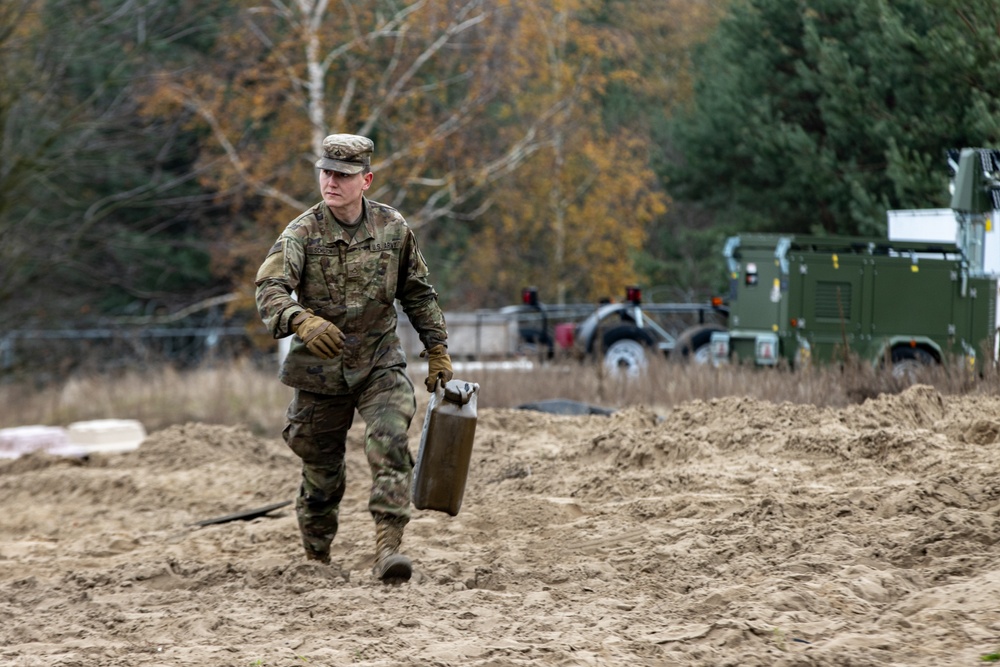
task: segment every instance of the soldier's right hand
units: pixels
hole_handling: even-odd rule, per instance
[[[303,341],[310,352],[323,359],[330,359],[341,353],[344,346],[345,336],[333,323],[308,311],[303,311],[294,318],[292,324],[296,333]]]

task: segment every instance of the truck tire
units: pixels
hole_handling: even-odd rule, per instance
[[[674,351],[670,354],[673,360],[683,363],[691,363],[697,365],[711,364],[711,337],[714,332],[722,332],[726,330],[724,326],[716,324],[705,324],[691,327],[682,332],[675,342]]]
[[[921,370],[934,365],[936,361],[932,354],[921,348],[897,347],[892,350],[891,357],[891,373],[894,378],[911,383],[915,382]]]
[[[606,371],[609,375],[625,377],[637,377],[647,368],[654,344],[652,338],[646,331],[631,325],[622,325],[604,332],[602,339],[603,363]]]

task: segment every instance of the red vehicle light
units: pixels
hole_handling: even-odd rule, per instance
[[[530,306],[538,306],[538,290],[534,287],[527,287],[522,289],[522,304]]]
[[[556,325],[554,329],[556,342],[561,349],[569,349],[573,347],[575,338],[575,325],[572,323],[561,323]]]
[[[626,286],[626,300],[636,305],[641,304],[641,289],[637,286]]]

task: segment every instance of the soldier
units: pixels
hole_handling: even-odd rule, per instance
[[[363,196],[373,180],[370,162],[375,144],[367,137],[336,133],[324,139],[322,156],[316,163],[322,200],[293,220],[271,248],[256,276],[256,301],[262,321],[276,339],[295,334],[279,375],[281,381],[295,389],[282,437],[302,462],[302,479],[295,507],[307,558],[329,563],[331,543],[338,529],[339,506],[345,491],[345,459],[346,437],[356,409],[366,423],[364,446],[373,477],[368,507],[377,527],[374,574],[382,580],[408,580],[412,572],[411,560],[399,552],[405,524],[409,521],[412,466],[407,433],[416,409],[413,385],[406,372],[406,360],[396,332],[397,298],[426,349],[420,355],[428,359],[427,391],[453,378],[445,322],[414,234],[398,211]]]

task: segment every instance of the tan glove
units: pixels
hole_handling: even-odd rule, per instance
[[[434,393],[439,378],[443,385],[453,378],[453,373],[451,360],[444,345],[438,344],[428,350],[423,351],[420,356],[428,360],[428,378],[424,381],[428,391]]]
[[[309,350],[318,357],[325,359],[330,359],[341,353],[344,346],[345,336],[333,323],[308,311],[299,312],[292,321],[292,328],[303,341]]]

